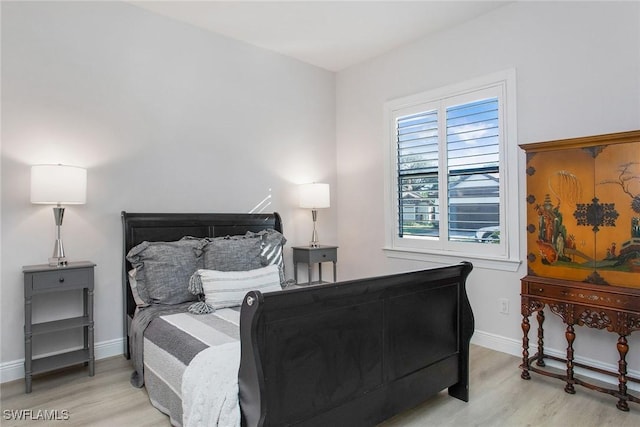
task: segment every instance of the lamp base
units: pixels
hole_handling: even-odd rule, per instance
[[[62,267],[67,266],[68,262],[66,257],[52,257],[48,259],[49,265],[49,266],[54,267]]]
[[[310,247],[319,247],[318,234],[316,228],[317,212],[318,211],[314,209],[312,212],[313,225],[312,238],[310,242]]]
[[[55,266],[59,267],[67,265],[67,259],[64,250],[63,243],[59,236],[60,236],[60,224],[58,224],[57,227],[58,238],[56,240],[54,246],[53,255],[49,259],[49,266]]]

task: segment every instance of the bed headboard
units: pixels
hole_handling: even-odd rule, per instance
[[[127,273],[132,267],[126,258],[126,256],[130,249],[144,241],[175,241],[185,236],[202,237],[215,237],[244,234],[248,231],[257,232],[261,230],[272,228],[282,233],[282,222],[278,213],[264,214],[230,213],[132,213],[122,211],[121,215],[123,226],[123,245],[122,276],[124,315],[124,336],[128,338],[128,334],[130,323],[136,308],[132,293],[128,283]],[[128,339],[125,339],[125,357],[129,358],[129,352]]]

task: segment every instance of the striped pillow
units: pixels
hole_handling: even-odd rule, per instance
[[[257,290],[263,293],[281,290],[279,268],[275,265],[271,265],[266,267],[245,271],[222,271],[198,269],[194,275],[194,280],[200,280],[205,297],[205,302],[210,305],[215,309],[238,306],[241,305],[245,295],[250,291]]]
[[[257,234],[262,236],[262,242],[260,254],[262,266],[265,266],[273,264],[277,265],[284,270],[283,247],[286,242],[286,240],[282,234],[277,231],[272,229],[268,229]]]

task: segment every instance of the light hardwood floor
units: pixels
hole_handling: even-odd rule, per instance
[[[471,374],[470,401],[466,403],[450,397],[445,390],[417,407],[383,423],[380,427],[474,426],[640,426],[640,404],[630,403],[631,411],[626,413],[615,408],[616,398],[578,386],[576,395],[565,394],[562,381],[533,374],[530,382],[520,379],[519,358],[477,346],[471,346]],[[32,394],[25,394],[23,380],[4,384],[0,387],[2,414],[0,425],[6,426],[170,426],[168,418],[152,407],[144,389],[136,389],[129,385],[130,366],[128,361],[119,356],[96,362],[96,375],[92,378],[87,376],[87,368],[76,368],[37,377],[33,382]],[[5,419],[6,410],[68,410],[69,419],[60,421],[17,421]]]

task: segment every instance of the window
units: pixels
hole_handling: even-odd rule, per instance
[[[385,106],[388,131],[386,141],[388,155],[386,184],[387,252],[392,256],[415,258],[417,253],[489,261],[492,267],[515,269],[519,263],[517,256],[518,209],[517,176],[517,148],[515,136],[515,78],[512,70],[469,82],[389,102]]]

